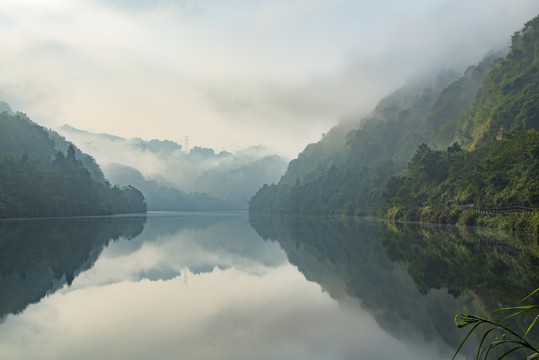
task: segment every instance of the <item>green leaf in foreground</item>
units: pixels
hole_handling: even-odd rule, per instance
[[[503,324],[498,320],[492,320],[490,315],[502,313],[509,313],[503,320],[519,316],[531,310],[535,310],[539,309],[539,305],[526,305],[522,306],[508,307],[497,309],[482,316],[477,316],[469,314],[457,314],[455,317],[455,323],[457,327],[462,328],[473,325],[471,329],[467,334],[456,351],[453,357],[454,360],[471,335],[473,333],[481,327],[484,331],[480,340],[475,358],[476,360],[497,359],[502,359],[507,357],[516,351],[521,349],[526,352],[521,358],[527,360],[535,359],[539,358],[539,352],[538,348],[530,343],[526,338],[539,318],[539,313],[534,319],[527,328],[526,333],[522,335],[512,330],[507,324]],[[495,348],[503,348],[502,352],[495,355],[489,358]],[[538,288],[523,299],[522,301],[528,299],[539,290]]]

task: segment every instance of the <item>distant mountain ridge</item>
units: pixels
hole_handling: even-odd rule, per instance
[[[149,210],[172,210],[191,211],[214,210],[247,210],[249,198],[265,183],[276,181],[286,168],[286,161],[262,146],[252,147],[233,153],[225,151],[216,152],[213,148],[194,146],[187,152],[179,143],[168,140],[145,140],[138,138],[128,139],[106,134],[96,134],[64,125],[58,130],[79,146],[95,156],[102,165],[103,170],[110,181],[116,184],[132,184],[144,192]]]
[[[7,112],[9,114],[13,115],[13,112],[11,108],[8,103],[4,102],[5,101],[0,101],[0,113]]]
[[[147,141],[140,138],[136,138],[127,140],[127,139],[114,135],[104,133],[96,134],[91,133],[87,131],[78,129],[66,124],[60,127],[61,131],[73,134],[78,134],[84,136],[92,136],[105,138],[111,141],[116,141],[121,142],[126,140],[131,142],[137,146],[144,150],[148,150],[155,153],[165,152],[166,153],[172,153],[176,151],[182,151],[182,145],[178,144],[175,142],[168,140],[162,140],[154,139]]]

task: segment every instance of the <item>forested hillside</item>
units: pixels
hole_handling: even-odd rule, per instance
[[[461,113],[458,119],[458,130],[455,140],[471,148],[476,147],[482,143],[499,139],[503,133],[514,131],[524,131],[528,129],[539,129],[539,15],[526,24],[522,31],[517,32],[513,35],[511,49],[506,58],[496,63],[486,78],[482,87],[477,94],[471,106]]]
[[[97,215],[146,211],[146,205],[142,193],[130,185],[123,188],[111,187],[104,177],[99,167],[89,155],[82,153],[71,144],[57,134],[46,130],[33,122],[23,113],[13,113],[5,104],[0,117],[0,218]]]
[[[278,184],[266,185],[250,201],[250,210],[252,213],[299,213],[299,214],[379,214],[384,191],[383,210],[404,215],[406,219],[419,219],[418,206],[429,205],[427,198],[452,203],[481,201],[483,204],[539,206],[535,181],[538,175],[531,170],[538,168],[535,151],[536,132],[509,136],[500,144],[492,144],[502,139],[503,134],[539,128],[539,16],[526,24],[524,29],[513,36],[511,48],[506,57],[492,53],[477,65],[469,67],[460,78],[449,72],[439,73],[434,79],[418,80],[398,90],[381,101],[372,113],[360,122],[358,129],[346,133],[345,142],[337,140],[328,146],[332,137],[308,146],[298,158],[290,163],[287,171]],[[436,173],[429,183],[421,183],[425,163],[418,164],[427,151],[427,158],[443,159],[430,165]],[[454,189],[457,183],[466,184],[470,176],[481,182],[469,184],[466,190],[441,190],[438,187],[444,181]],[[405,176],[410,178],[393,178],[386,189],[386,181],[406,169]],[[401,188],[398,186],[411,183],[419,190],[411,193],[409,188]],[[410,209],[409,203],[427,201],[427,205],[417,203]],[[406,196],[416,196],[413,201],[407,198],[406,203],[401,203]],[[417,157],[408,165],[415,153]],[[477,152],[466,152],[477,148]]]
[[[403,175],[390,178],[383,195],[382,211],[385,216],[396,219],[417,220],[432,222],[453,223],[460,222],[466,225],[474,225],[479,215],[477,208],[484,208],[486,212],[502,208],[508,211],[521,211],[525,213],[511,220],[516,224],[507,224],[508,228],[527,228],[532,232],[538,232],[539,214],[535,216],[526,213],[539,205],[539,132],[533,129],[526,132],[511,132],[498,141],[489,142],[472,151],[463,151],[457,143],[445,151],[433,151],[426,144],[421,145],[412,159]]]
[[[511,50],[506,58],[497,62],[469,107],[458,116],[456,137],[468,151],[463,151],[457,142],[445,151],[433,151],[426,144],[421,145],[402,176],[391,178],[387,184],[382,206],[383,216],[400,219],[488,225],[493,222],[496,226],[511,229],[526,229],[529,233],[539,234],[539,213],[534,209],[539,208],[539,110],[539,16],[525,25],[523,30],[513,36]],[[481,213],[489,213],[493,211],[501,213],[496,219],[481,217]]]
[[[471,103],[471,99],[453,96],[463,91],[470,93],[476,91],[494,57],[489,55],[481,64],[468,68],[462,78],[452,72],[442,72],[431,78],[419,78],[381,100],[372,113],[361,121],[359,128],[343,134],[343,130],[339,127],[334,128],[318,143],[309,145],[295,160],[291,161],[286,172],[278,184],[265,186],[251,199],[250,211],[257,213],[348,214],[376,214],[385,182],[389,177],[402,171],[414,153],[418,145],[434,137],[431,133],[444,133],[436,143],[438,148],[454,138],[456,127],[444,127],[432,119],[435,112],[449,118],[452,112],[461,110]]]

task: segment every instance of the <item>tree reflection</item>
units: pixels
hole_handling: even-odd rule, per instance
[[[318,282],[333,297],[340,301],[340,296],[332,284],[338,280],[344,284],[347,294],[358,299],[363,307],[372,313],[380,326],[399,337],[411,336],[406,333],[417,329],[427,341],[441,339],[456,350],[463,336],[453,324],[453,316],[459,312],[480,313],[494,305],[501,306],[514,304],[537,285],[539,273],[539,258],[536,244],[523,244],[521,240],[509,234],[490,230],[411,225],[397,226],[374,219],[307,217],[261,217],[251,216],[251,224],[262,238],[277,241],[286,252],[289,259],[309,280]]]
[[[533,240],[493,229],[411,224],[392,225],[384,222],[383,230],[385,247],[388,255],[393,261],[403,262],[420,291],[425,293],[432,289],[444,288],[456,296],[467,291],[472,291],[483,299],[487,308],[493,308],[517,303],[539,283],[539,249]]]
[[[37,302],[47,295],[54,292],[66,283],[70,285],[78,274],[92,267],[104,247],[110,242],[122,238],[132,239],[142,232],[146,220],[146,216],[116,216],[114,217],[82,218],[4,221],[0,221],[0,318],[10,313],[18,313],[24,310],[29,304]]]

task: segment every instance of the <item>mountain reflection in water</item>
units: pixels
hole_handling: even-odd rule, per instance
[[[0,353],[10,359],[69,359],[73,358],[160,359],[444,359],[450,358],[464,334],[453,325],[453,317],[456,312],[477,310],[511,302],[536,281],[537,256],[508,235],[480,232],[467,233],[455,228],[425,227],[396,227],[377,220],[361,219],[247,217],[240,213],[150,213],[148,217],[0,222],[0,308],[3,319],[0,323]],[[511,282],[511,292],[494,283],[496,278]]]

